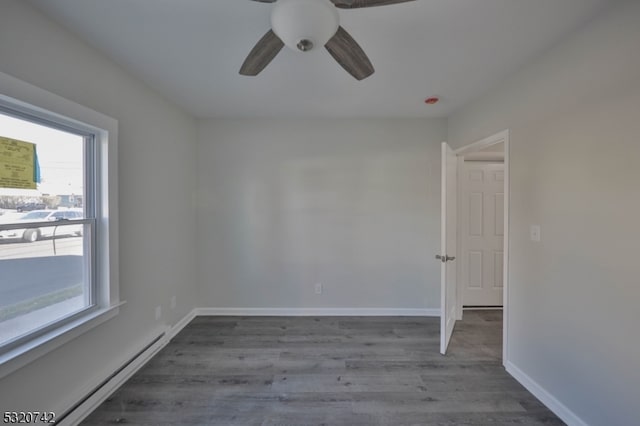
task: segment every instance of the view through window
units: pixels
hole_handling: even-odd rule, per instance
[[[0,184],[0,348],[7,350],[72,318],[95,305],[92,271],[92,259],[95,222],[95,208],[91,191],[94,171],[92,160],[92,136],[65,126],[31,117],[0,111],[0,140],[27,142],[36,146],[38,175],[34,180],[36,189],[22,189]]]

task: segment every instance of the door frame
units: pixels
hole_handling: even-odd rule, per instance
[[[509,212],[510,200],[510,159],[509,130],[507,129],[488,137],[457,149],[453,152],[460,158],[466,154],[475,152],[499,143],[504,143],[504,224],[503,247],[503,352],[502,357],[504,366],[508,358],[509,316],[509,240],[510,216]],[[458,282],[456,286],[458,305],[456,314],[458,319],[462,319],[461,290]],[[456,197],[459,197],[459,184],[456,190]]]

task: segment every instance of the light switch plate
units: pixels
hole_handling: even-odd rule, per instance
[[[530,235],[531,241],[538,242],[542,241],[541,240],[541,229],[540,225],[531,225],[530,228]]]

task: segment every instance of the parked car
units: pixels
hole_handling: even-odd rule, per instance
[[[28,202],[30,203],[25,203],[17,205],[16,208],[17,212],[24,212],[38,210],[46,209],[47,208],[46,204],[42,203]]]
[[[16,229],[0,231],[0,240],[19,239],[28,242],[34,242],[44,237],[63,236],[82,235],[83,224],[61,226],[64,221],[70,221],[82,219],[84,214],[79,210],[34,210],[22,216],[11,223],[30,222],[44,222],[50,225],[37,228]],[[55,222],[62,222],[57,227]]]

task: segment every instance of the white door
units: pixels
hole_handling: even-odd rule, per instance
[[[467,306],[503,306],[503,273],[504,205],[504,164],[464,161],[459,174],[461,196],[459,201],[460,247],[458,261],[458,277],[462,291],[462,305]]]
[[[441,343],[440,352],[445,355],[455,324],[456,318],[456,271],[455,262],[457,234],[456,236],[457,220],[456,206],[457,202],[457,156],[447,143],[442,143],[442,177],[441,200],[441,252],[436,258],[441,261]]]

